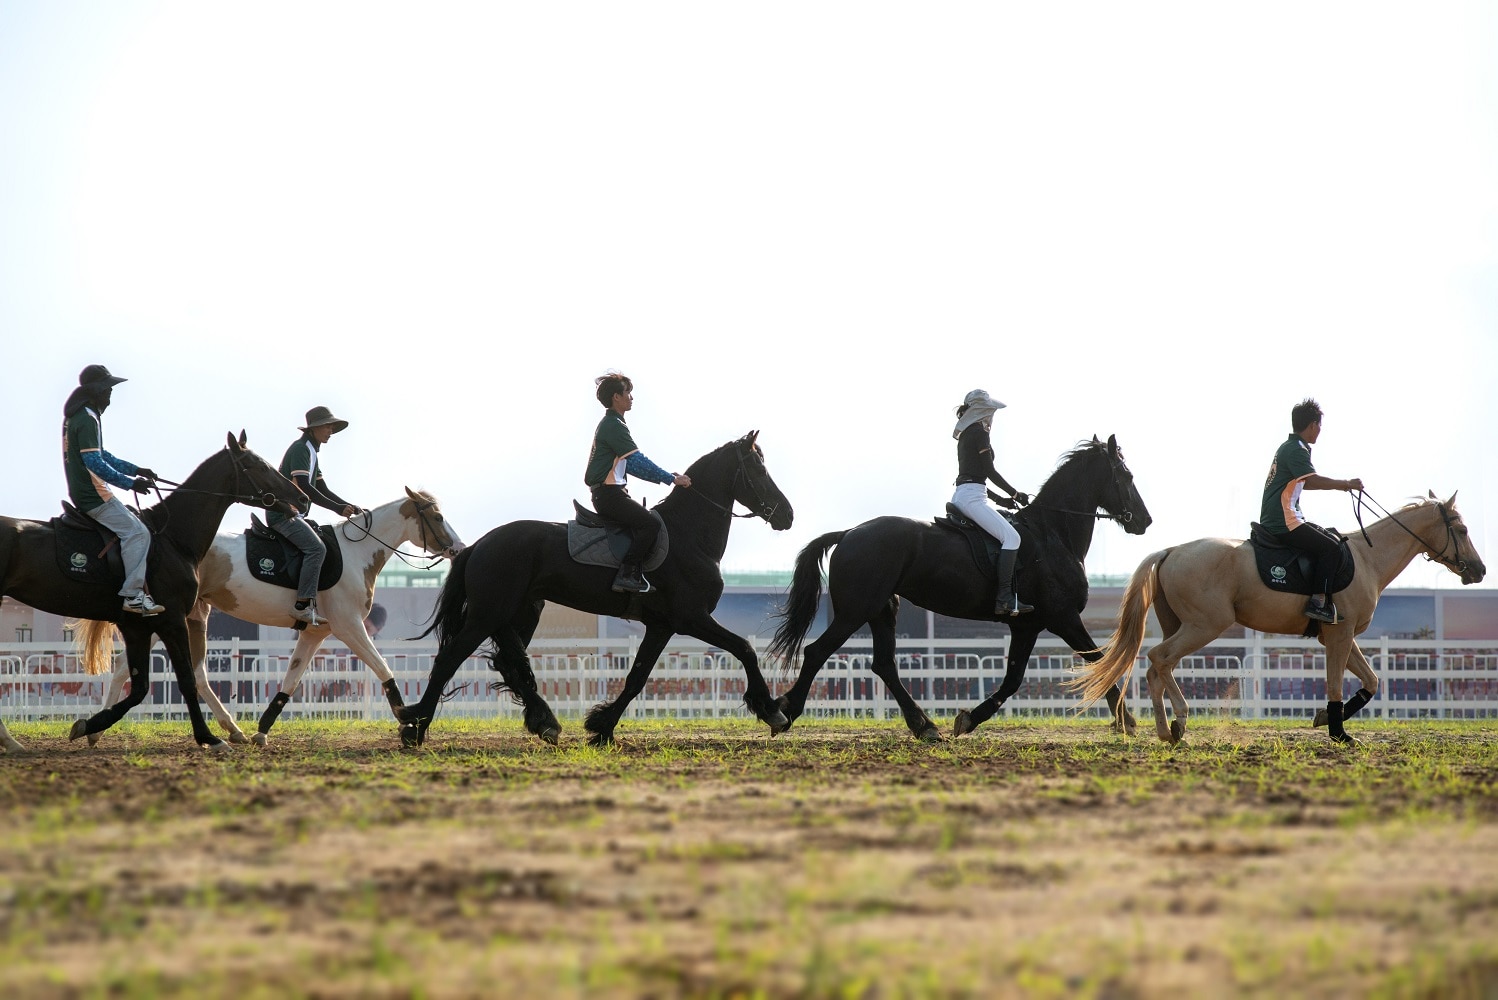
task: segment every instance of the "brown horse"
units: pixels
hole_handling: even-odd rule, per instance
[[[1068,683],[1083,692],[1083,707],[1096,701],[1132,672],[1142,643],[1148,609],[1153,604],[1165,638],[1149,651],[1147,677],[1159,739],[1174,744],[1184,736],[1189,709],[1172,672],[1180,659],[1209,644],[1234,623],[1266,633],[1301,634],[1307,626],[1303,596],[1272,591],[1260,581],[1251,545],[1243,541],[1207,537],[1151,554],[1138,566],[1123,595],[1116,629],[1101,658],[1084,666],[1081,677]],[[1422,552],[1457,574],[1465,585],[1482,581],[1486,569],[1451,498],[1441,503],[1433,494],[1367,526],[1366,533],[1348,538],[1356,569],[1351,585],[1333,597],[1342,619],[1337,625],[1321,625],[1318,638],[1325,649],[1327,698],[1341,698],[1344,670],[1351,669],[1364,687],[1345,704],[1335,700],[1329,722],[1332,739],[1350,743],[1340,724],[1376,694],[1379,680],[1353,638],[1369,626],[1381,592]],[[1169,690],[1175,718],[1167,725],[1162,696]]]

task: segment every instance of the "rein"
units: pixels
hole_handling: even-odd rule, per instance
[[[190,487],[158,476],[152,482],[150,488],[156,494],[163,516],[162,522],[151,530],[154,535],[164,533],[170,522],[170,510],[164,506],[165,496],[161,486],[170,487],[165,493],[181,492],[228,499],[234,502],[248,505],[261,506],[268,510],[272,509],[277,502],[275,494],[268,489],[257,494],[224,493]],[[231,454],[231,462],[234,472],[234,488],[237,492],[241,475],[249,479],[249,473],[242,467],[239,456]],[[137,502],[136,513],[148,525]],[[132,492],[138,497],[142,493],[132,488]]]
[[[1132,511],[1126,511],[1122,514],[1118,515],[1106,512],[1076,510],[1058,507],[1045,503],[1041,503],[1037,500],[1022,508],[1007,498],[1001,496],[990,490],[987,494],[996,504],[1007,509],[1034,509],[1045,510],[1065,514],[1092,518],[1098,520],[1112,520],[1122,524],[1130,523],[1134,516]]]
[[[432,569],[442,561],[442,556],[430,556],[431,561],[423,567],[408,554],[403,552],[398,546],[392,546],[372,532],[372,512],[368,510],[362,511],[363,524],[355,526],[363,532],[363,537],[356,539],[347,534],[347,529],[355,523],[352,517],[344,521],[342,534],[345,539],[351,542],[372,539],[389,551],[407,565],[421,569]],[[436,500],[428,503],[416,505],[421,532],[420,544],[423,550],[427,551],[427,536],[429,527],[426,511],[436,504]],[[435,537],[437,532],[433,529],[431,533]]]
[[[730,494],[732,494],[732,488],[742,475],[748,482],[757,502],[761,509],[741,514],[735,513],[732,508],[733,500],[726,506],[691,488],[686,489],[687,494],[694,494],[710,505],[725,513],[731,518],[743,518],[760,517],[768,523],[778,509],[778,504],[773,506],[766,503],[759,487],[744,471],[744,455],[740,451],[737,455],[738,467],[734,477],[730,484]]]
[[[1434,501],[1438,506],[1447,533],[1447,537],[1440,550],[1435,551],[1433,546],[1407,526],[1396,516],[1364,491],[1356,491],[1353,499],[1355,516],[1362,530],[1361,508],[1367,506],[1369,510],[1381,513],[1420,543],[1426,557],[1430,561],[1437,562],[1460,575],[1467,573],[1469,564],[1463,559],[1448,560],[1444,555],[1447,548],[1452,547],[1459,553],[1460,545],[1456,539],[1452,520],[1438,501]],[[1372,546],[1365,529],[1362,531],[1365,539]]]

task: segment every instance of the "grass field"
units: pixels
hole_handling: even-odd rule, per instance
[[[1461,723],[1361,723],[1352,728],[1364,745],[1340,749],[1303,725],[1194,721],[1186,743],[1172,750],[1151,738],[1112,737],[1095,719],[989,723],[972,736],[929,748],[910,739],[902,723],[807,722],[774,741],[749,721],[624,722],[618,749],[586,748],[573,721],[556,749],[505,723],[437,720],[422,752],[401,752],[393,725],[285,721],[270,747],[215,758],[190,749],[186,724],[122,724],[91,751],[65,740],[66,723],[12,726],[32,754],[0,757],[0,996],[534,996],[557,997],[1288,996],[1491,997],[1498,993],[1498,726]]]

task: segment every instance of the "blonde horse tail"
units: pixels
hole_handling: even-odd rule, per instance
[[[1148,610],[1155,597],[1157,568],[1171,550],[1165,549],[1148,555],[1133,574],[1122,597],[1115,632],[1101,648],[1104,656],[1082,668],[1081,676],[1067,682],[1067,686],[1081,690],[1082,702],[1078,709],[1085,709],[1121,682],[1125,685],[1135,665],[1144,636]]]
[[[78,651],[78,659],[85,672],[90,675],[98,675],[111,672],[113,665],[115,627],[112,622],[83,620],[75,624],[75,644]]]

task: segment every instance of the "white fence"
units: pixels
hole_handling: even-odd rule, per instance
[[[1247,639],[1224,639],[1184,661],[1175,673],[1193,710],[1245,718],[1307,717],[1326,702],[1322,647],[1308,640],[1251,634]],[[1361,644],[1383,684],[1365,712],[1369,717],[1498,718],[1498,641],[1378,640]],[[64,719],[90,715],[100,708],[109,678],[84,675],[72,650],[47,643],[0,643],[0,718],[12,720]],[[904,685],[927,711],[937,716],[969,708],[996,690],[1004,675],[1007,640],[900,640],[899,670]],[[674,644],[659,660],[648,685],[625,718],[743,716],[744,675],[734,658],[720,651],[687,641]],[[638,641],[631,639],[587,641],[569,639],[532,642],[532,661],[543,696],[561,716],[576,716],[619,693]],[[235,640],[209,644],[208,676],[217,694],[244,724],[257,718],[285,676],[293,642]],[[319,654],[283,715],[388,720],[390,708],[372,673],[342,647]],[[899,709],[869,668],[870,644],[853,640],[821,670],[807,710],[816,716],[896,717]],[[1003,708],[1003,715],[1058,714],[1074,711],[1078,699],[1063,688],[1079,661],[1068,648],[1041,640],[1019,691]],[[468,660],[455,677],[441,715],[475,717],[518,716],[512,699],[490,689],[498,676],[481,657]],[[407,703],[420,697],[436,649],[431,643],[380,642]],[[184,719],[183,702],[160,645],[152,654],[152,691],[132,717]],[[1136,715],[1150,716],[1142,656],[1130,682],[1129,705]],[[774,692],[790,685],[779,664],[761,662]],[[1357,690],[1357,682],[1347,674],[1344,696]]]

